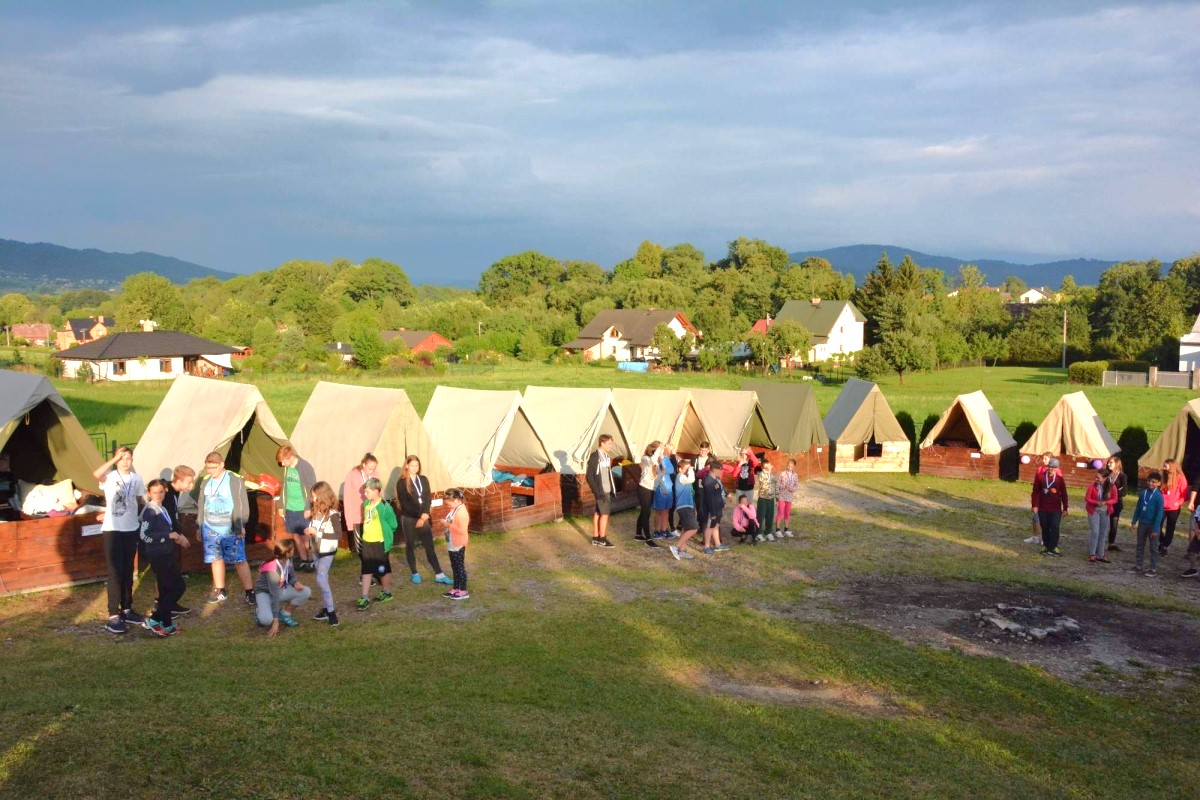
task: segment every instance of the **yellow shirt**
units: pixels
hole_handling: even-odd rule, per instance
[[[372,543],[380,543],[384,542],[383,530],[380,518],[377,509],[378,503],[366,507],[364,514],[362,541]]]

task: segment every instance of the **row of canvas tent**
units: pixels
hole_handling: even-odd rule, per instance
[[[378,455],[389,495],[407,454],[418,454],[435,489],[463,486],[478,530],[508,529],[590,510],[592,499],[581,474],[599,433],[613,434],[619,459],[633,460],[654,439],[673,443],[681,453],[696,453],[701,440],[709,440],[717,457],[733,458],[741,446],[751,446],[777,464],[792,456],[803,476],[859,469],[907,470],[908,439],[876,385],[852,379],[822,421],[810,386],[751,381],[740,391],[528,388],[525,393],[438,388],[422,421],[403,390],[319,383],[289,439],[320,478],[340,488],[345,475],[366,451]],[[177,463],[200,467],[207,452],[221,451],[229,468],[248,474],[278,471],[274,450],[288,439],[256,386],[180,375],[137,445],[134,464],[145,478],[167,476]],[[91,472],[103,459],[51,383],[40,377],[0,370],[0,451],[14,477],[34,484],[67,480],[83,492],[97,491]],[[12,522],[0,525],[0,594],[104,578],[104,559],[95,514],[29,519],[9,512]],[[921,444],[921,472],[935,472],[939,450],[945,463],[959,457],[958,476],[998,477],[1014,443],[981,392],[957,397]],[[1116,446],[1081,392],[1063,397],[1023,449],[1024,453],[1056,452],[1075,482],[1088,478],[1089,460],[1115,454]],[[1141,461],[1150,465],[1174,457],[1190,476],[1200,472],[1200,399],[1188,402]],[[278,524],[268,497],[258,496],[252,505],[254,553],[262,556]],[[620,484],[622,504],[633,505],[637,463],[625,466]],[[524,479],[521,484],[494,480],[497,468]],[[199,548],[190,548],[183,557],[199,559]]]

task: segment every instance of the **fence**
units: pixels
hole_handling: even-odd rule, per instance
[[[130,442],[120,443],[114,439],[110,439],[107,432],[88,432],[87,434],[98,451],[106,458],[113,456],[118,448],[123,445],[133,450],[136,446],[137,442]]]
[[[1147,373],[1104,370],[1102,381],[1102,386],[1134,386],[1158,388],[1200,389],[1200,370],[1195,370],[1188,372],[1173,372],[1161,371],[1153,368]]]

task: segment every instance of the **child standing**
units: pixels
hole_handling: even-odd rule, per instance
[[[775,503],[777,496],[777,486],[772,464],[768,461],[764,460],[761,465],[755,486],[757,499],[756,506],[757,517],[762,530],[761,535],[768,541],[775,541]]]
[[[397,521],[391,505],[382,501],[382,483],[377,479],[367,479],[364,485],[363,527],[361,553],[361,596],[357,603],[357,610],[364,611],[371,605],[368,596],[372,577],[378,577],[382,589],[375,599],[376,602],[387,602],[393,599],[391,588],[391,568],[389,554],[393,544]]]
[[[167,484],[164,480],[154,479],[147,488],[148,501],[141,514],[140,538],[145,547],[146,556],[155,574],[159,600],[151,615],[143,621],[144,626],[158,637],[166,637],[179,631],[172,621],[173,611],[184,591],[184,584],[175,553],[176,543],[185,548],[189,546],[187,539],[175,530],[176,524],[164,506],[164,499],[167,494]]]
[[[759,534],[760,529],[756,509],[750,502],[749,494],[740,494],[738,498],[738,503],[733,512],[732,522],[733,530],[739,534],[739,543],[747,543],[756,544],[762,538]]]
[[[1186,555],[1189,567],[1182,573],[1182,577],[1196,577],[1200,572],[1197,567],[1197,563],[1200,558],[1200,508],[1196,508],[1190,517],[1189,540]]]
[[[692,557],[686,550],[688,541],[695,535],[699,528],[695,505],[694,485],[695,477],[689,459],[681,459],[676,477],[675,494],[675,503],[681,534],[678,544],[671,544],[669,548],[671,553],[677,560]],[[703,551],[708,555],[712,555],[714,551],[711,547],[706,546]]]
[[[756,480],[756,472],[759,465],[759,460],[749,447],[745,447],[740,451],[737,464],[734,473],[736,477],[736,494],[739,500],[743,496],[751,496],[754,492]]]
[[[671,459],[673,452],[672,446],[668,444],[663,446],[658,462],[652,506],[654,511],[655,529],[652,535],[652,539],[661,539],[670,538],[670,514],[674,501],[674,463]]]
[[[360,554],[361,537],[362,509],[365,498],[362,487],[369,478],[381,478],[377,471],[378,461],[374,454],[367,452],[362,458],[359,465],[347,473],[343,483],[343,503],[344,521],[351,550],[356,555]]]
[[[1140,492],[1135,510],[1131,520],[1131,529],[1136,531],[1136,562],[1131,571],[1144,574],[1147,578],[1157,576],[1158,548],[1158,533],[1164,519],[1164,502],[1160,487],[1161,477],[1158,472],[1152,472],[1148,475],[1147,486]],[[1150,551],[1150,569],[1143,573],[1144,553],[1148,544]]]
[[[1031,498],[1033,509],[1037,514],[1042,534],[1043,546],[1040,554],[1055,557],[1062,557],[1058,546],[1062,518],[1068,511],[1068,503],[1067,488],[1061,473],[1058,460],[1051,458],[1045,471],[1040,471],[1039,476],[1035,481]]]
[[[190,466],[180,465],[174,468],[171,483],[167,486],[162,506],[172,521],[172,531],[182,534],[180,526],[180,500],[181,496],[186,501],[192,501],[188,495],[194,484],[195,472]],[[175,606],[170,609],[172,617],[179,617],[190,613],[191,609],[179,604],[177,599]],[[170,549],[176,570],[180,570],[178,554],[174,547]],[[160,599],[156,589],[155,603],[156,607]],[[188,545],[186,538],[182,545],[185,549]],[[185,581],[181,594],[187,590]],[[157,608],[153,615],[157,617]],[[180,569],[181,582],[182,573]]]
[[[1096,470],[1093,484],[1089,488],[1085,497],[1085,505],[1089,523],[1089,563],[1111,563],[1105,555],[1109,522],[1112,508],[1116,501],[1115,488],[1111,483],[1111,473],[1106,467]]]
[[[1106,465],[1111,473],[1110,481],[1113,487],[1115,500],[1110,517],[1107,551],[1120,552],[1120,548],[1116,543],[1116,539],[1120,517],[1124,509],[1124,498],[1128,491],[1128,479],[1123,470],[1122,460],[1116,456],[1109,458]]]
[[[274,637],[279,631],[281,622],[288,627],[295,627],[298,623],[290,613],[311,597],[311,589],[298,581],[291,562],[296,547],[293,539],[282,539],[275,542],[273,549],[274,558],[265,562],[260,566],[255,587],[256,620],[260,626],[268,627],[268,637]]]
[[[790,529],[790,522],[792,505],[799,487],[799,478],[795,471],[796,459],[789,459],[785,469],[780,472],[777,478],[777,491],[776,524],[779,535],[794,539],[794,535]]]
[[[140,510],[146,491],[142,479],[133,469],[133,450],[123,446],[118,448],[113,457],[95,470],[93,475],[99,482],[105,498],[105,509],[101,527],[107,566],[107,587],[108,617],[105,627],[110,633],[123,634],[126,630],[126,624],[143,625],[144,617],[132,609],[133,595],[134,562],[139,540],[140,522]]]
[[[310,475],[307,481],[301,476],[301,460],[290,445],[282,445],[277,449],[276,460],[283,468],[278,514],[284,521],[285,532],[295,541],[295,548],[300,560],[299,569],[312,572],[315,568],[308,550],[306,531],[308,524],[308,519],[312,516],[310,495],[307,489],[316,482],[315,475]],[[307,468],[307,472],[312,473],[311,468]]]
[[[1179,516],[1186,503],[1188,494],[1188,481],[1174,459],[1166,459],[1161,469],[1162,479],[1162,492],[1164,503],[1164,518],[1159,540],[1159,556],[1166,556],[1173,539]]]
[[[721,478],[722,466],[720,461],[710,458],[701,483],[701,490],[704,500],[704,521],[702,525],[705,547],[711,547],[716,552],[726,552],[730,549],[728,545],[722,544],[720,538],[720,524],[726,501],[726,493]]]
[[[321,481],[312,486],[311,493],[312,518],[306,532],[310,540],[310,547],[315,563],[316,581],[322,594],[323,607],[313,618],[319,621],[326,621],[332,626],[339,625],[329,578],[329,572],[337,553],[342,525],[337,507],[338,503],[337,497],[332,488],[327,482]]]
[[[453,588],[441,596],[453,600],[464,600],[470,597],[467,584],[468,577],[465,565],[466,549],[468,544],[470,515],[463,501],[463,491],[453,487],[445,492],[445,503],[450,508],[445,518],[447,548],[451,562],[453,577]]]

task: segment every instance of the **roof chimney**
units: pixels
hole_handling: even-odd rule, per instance
[[[158,323],[152,320],[138,320],[143,332],[153,332],[158,325]]]
[[[812,306],[816,307],[820,307],[821,303],[821,297],[812,297],[810,300]]]

